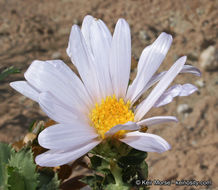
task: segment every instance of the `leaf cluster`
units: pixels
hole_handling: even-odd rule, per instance
[[[92,175],[84,177],[81,181],[89,185],[92,189],[96,190],[100,190],[107,189],[107,190],[114,189],[118,189],[116,190],[122,189],[122,190],[135,188],[136,189],[142,189],[144,188],[135,186],[135,180],[141,179],[145,180],[148,176],[148,167],[145,161],[147,154],[146,152],[140,151],[132,148],[120,142],[111,141],[107,141],[106,143],[101,144],[91,151],[90,157],[90,166],[93,172],[94,171]]]
[[[113,185],[115,182],[115,180],[110,170],[110,163],[108,160],[98,156],[99,155],[92,155],[90,158],[91,165],[91,169],[92,169],[94,173],[93,174],[89,176],[85,176],[81,181],[89,185],[92,189],[97,190],[105,189],[106,186],[112,183]]]
[[[135,180],[140,179],[142,180],[147,179],[148,175],[148,167],[146,161],[145,163],[146,156],[147,158],[147,153],[145,152],[134,149],[133,149],[125,156],[120,157],[118,161],[118,165],[122,168],[122,177],[124,182],[129,183],[135,184]]]
[[[57,174],[55,176],[54,172],[50,172],[42,170],[40,171],[37,170],[36,165],[33,160],[33,154],[31,148],[23,148],[17,152],[9,145],[4,143],[0,143],[0,164],[1,162],[0,169],[0,190],[54,190],[58,189],[59,185]]]

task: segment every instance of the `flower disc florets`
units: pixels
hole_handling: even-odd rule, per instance
[[[104,134],[113,127],[119,124],[124,124],[129,121],[134,121],[134,114],[130,108],[130,101],[124,102],[123,98],[117,99],[114,94],[114,96],[113,97],[109,96],[106,97],[106,99],[102,99],[101,103],[99,104],[96,103],[94,110],[93,108],[90,114],[90,118],[92,122],[92,126],[96,129],[99,135],[103,138],[105,137]],[[119,136],[124,134],[126,130],[122,130],[118,132],[115,134]]]

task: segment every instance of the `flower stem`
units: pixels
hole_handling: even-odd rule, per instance
[[[125,186],[125,185],[122,179],[122,169],[117,165],[116,160],[112,159],[110,165],[111,172],[113,175],[115,179],[116,184],[114,184],[118,187],[120,187]]]

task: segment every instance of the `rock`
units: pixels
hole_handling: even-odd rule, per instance
[[[58,32],[60,36],[61,35],[69,35],[70,33],[70,28],[66,27],[61,27],[63,28],[60,28]]]
[[[186,20],[181,14],[181,13],[177,11],[178,12],[172,12],[172,15],[174,16],[169,17],[169,24],[171,28],[172,28],[175,33],[179,34],[183,34],[188,31],[193,27],[190,21]]]
[[[77,24],[79,24],[79,20],[77,19],[73,19],[73,24],[79,25]]]
[[[139,33],[139,38],[144,41],[145,40],[150,40],[150,38],[145,30],[140,30]]]
[[[52,59],[60,59],[61,57],[61,53],[59,52],[54,52],[51,56]]]
[[[19,97],[18,102],[21,104],[23,104],[27,98],[28,97],[26,97],[22,95],[23,96]]]
[[[192,140],[191,143],[194,147],[195,146],[197,145],[197,142],[194,140]]]
[[[203,88],[205,85],[205,81],[202,79],[198,79],[200,80],[195,81],[195,85],[200,88]]]
[[[192,112],[192,108],[187,104],[180,104],[177,108],[177,112],[180,114],[184,114]]]
[[[200,64],[203,69],[207,71],[213,71],[218,70],[218,55],[215,54],[218,54],[218,53],[215,47],[214,46],[210,46],[202,52],[200,56]]]

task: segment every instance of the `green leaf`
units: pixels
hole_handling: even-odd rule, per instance
[[[85,177],[83,180],[83,182],[89,185],[93,189],[105,189],[109,190],[116,189],[130,189],[130,187],[134,187],[135,185],[134,181],[137,179],[144,179],[143,177],[147,178],[147,173],[146,164],[144,160],[147,156],[148,153],[134,149],[118,141],[113,141],[109,139],[109,140],[103,142],[93,149],[90,153],[95,154],[90,158],[92,169],[96,172],[94,175]]]
[[[114,184],[115,182],[115,181],[114,177],[109,169],[105,169],[103,172],[105,173],[104,184]]]
[[[23,177],[25,184],[26,189],[31,190],[35,190],[38,184],[37,177],[38,179],[38,175],[35,170],[36,170],[36,166],[34,162],[33,161],[33,156],[31,150],[21,149],[23,150],[21,150],[12,156],[9,162],[9,166],[18,169],[20,175]],[[9,184],[12,185],[14,184]]]
[[[7,77],[7,76],[11,74],[19,73],[21,72],[17,69],[13,67],[15,66],[12,66],[6,69],[0,73],[0,80],[2,80]]]
[[[83,177],[80,181],[81,181],[90,186],[93,186],[92,182],[94,181],[95,177],[93,176],[87,176]]]
[[[124,182],[129,183],[133,183],[131,184],[135,185],[135,181],[136,179],[140,179],[144,180],[147,179],[148,175],[148,166],[146,162],[144,161],[139,165],[129,165],[125,167],[127,168],[123,168],[122,174],[122,178]]]
[[[54,176],[54,172],[48,168],[45,168],[37,173],[39,173],[38,179],[39,181],[38,188],[39,190],[43,190],[46,189],[47,184],[51,181]]]
[[[24,180],[25,182],[25,180],[21,174],[20,174],[18,169],[13,167],[9,167],[8,168],[7,167],[9,176],[8,180],[8,184],[12,184],[9,186],[9,190],[25,190],[26,188]]]
[[[110,190],[129,190],[129,186],[124,185],[120,185],[118,186],[115,184],[111,184],[107,185],[105,189]]]
[[[55,175],[52,179],[47,185],[47,189],[45,190],[58,190],[59,189],[60,181],[58,180],[58,176],[56,172]]]
[[[86,176],[82,179],[79,181],[81,181],[88,185],[94,190],[99,190],[103,189],[102,190],[104,189],[103,186],[102,182],[104,178],[102,176],[98,175],[94,174],[96,175],[90,176]]]
[[[95,169],[100,166],[102,162],[102,158],[99,157],[95,155],[94,154],[91,158],[90,156],[91,166],[94,170]]]
[[[133,166],[127,166],[127,167],[123,169],[122,174],[122,178],[124,182],[129,183],[135,178],[136,178],[137,172],[136,173],[136,168]]]
[[[144,161],[147,156],[147,153],[145,152],[134,149],[132,149],[126,156],[122,156],[118,161],[118,162],[121,167],[123,167],[121,166],[126,167],[126,165],[136,165],[140,164]]]
[[[59,189],[60,181],[58,180],[58,176],[51,170],[47,168],[42,171],[41,170],[38,174],[36,171],[36,165],[33,160],[33,157],[31,149],[26,149],[28,148],[23,149],[18,152],[14,152],[16,151],[9,145],[0,142],[0,190],[53,190],[57,190]]]
[[[59,190],[60,181],[58,180],[58,176],[56,172],[54,176],[54,177],[49,176],[46,174],[40,174],[39,181],[40,179],[40,184],[38,188],[38,190]]]
[[[110,163],[106,160],[105,159],[95,155],[91,157],[90,156],[91,166],[93,170],[93,171],[103,174],[102,176],[105,176],[102,179],[102,184],[105,185],[111,183],[115,183],[114,177],[113,176],[110,170]]]
[[[55,173],[49,168],[44,168],[38,172],[39,174],[39,178],[38,176],[39,182],[37,189],[40,190],[49,190],[49,187],[52,190],[57,190],[59,189],[60,181],[59,182],[57,174],[53,174]]]
[[[102,158],[101,165],[96,168],[97,169],[95,170],[100,172],[105,170],[110,169],[110,164],[107,160],[103,159]]]
[[[32,132],[33,127],[36,122],[36,120],[33,120],[31,124],[30,125],[30,126],[28,130],[30,132]]]
[[[146,162],[145,161],[141,163],[137,171],[138,173],[139,178],[142,179],[147,179],[148,177],[148,166]]]
[[[6,189],[8,189],[7,180],[8,180],[7,165],[12,154],[13,155],[15,152],[10,145],[4,143],[0,143],[0,189],[8,190]]]

